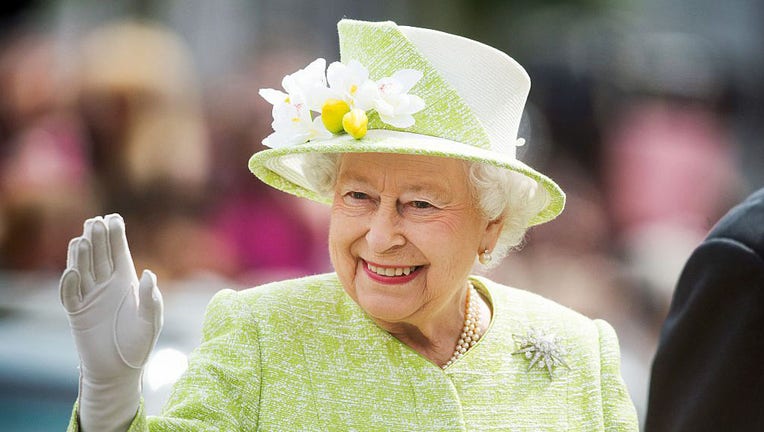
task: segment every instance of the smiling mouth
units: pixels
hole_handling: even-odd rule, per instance
[[[384,267],[376,266],[367,262],[366,265],[367,269],[373,273],[380,276],[390,277],[401,276],[407,276],[414,272],[422,266],[396,267]]]

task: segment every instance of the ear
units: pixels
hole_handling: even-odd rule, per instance
[[[489,221],[485,229],[484,235],[482,240],[480,244],[480,249],[477,253],[479,254],[487,250],[489,251],[493,251],[495,247],[498,240],[500,234],[504,225],[504,217],[500,217],[492,221]]]

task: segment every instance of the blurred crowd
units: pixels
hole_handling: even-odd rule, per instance
[[[6,36],[0,54],[0,134],[0,264],[4,269],[60,272],[65,266],[67,241],[81,232],[82,222],[90,216],[118,212],[125,218],[137,268],[150,267],[163,279],[182,279],[204,271],[255,282],[270,277],[256,273],[300,274],[327,270],[323,248],[325,223],[297,200],[288,200],[262,186],[247,170],[247,159],[258,147],[258,138],[268,134],[270,112],[256,97],[257,80],[250,80],[251,94],[238,94],[225,90],[205,100],[187,48],[177,35],[162,25],[134,20],[110,22],[91,31],[79,43],[73,70],[63,70],[57,62],[54,39],[42,32],[22,30]]]
[[[67,49],[62,50],[59,35],[13,16],[0,36],[0,273],[35,272],[58,274],[64,269],[68,239],[80,234],[85,218],[116,212],[124,216],[137,269],[152,268],[162,281],[182,281],[209,274],[239,286],[330,270],[326,248],[328,211],[321,206],[269,189],[249,174],[246,161],[270,132],[271,107],[256,94],[259,87],[279,87],[281,78],[319,55],[336,56],[336,45],[317,55],[309,49],[316,43],[260,39],[225,77],[212,79],[198,71],[199,58],[180,32],[156,19],[110,19],[85,28]],[[748,119],[760,107],[761,95],[742,90],[722,43],[687,32],[624,32],[630,21],[606,10],[555,9],[534,11],[526,4],[520,17],[500,2],[484,2],[495,5],[491,16],[482,16],[472,25],[457,23],[461,8],[452,8],[452,16],[424,19],[417,8],[359,12],[359,19],[386,19],[460,33],[505,49],[528,69],[533,85],[521,132],[529,141],[521,158],[554,178],[568,194],[568,205],[560,219],[530,231],[525,245],[490,274],[496,280],[542,294],[593,317],[605,318],[616,327],[622,344],[624,373],[638,408],[643,409],[651,358],[678,274],[686,258],[717,219],[760,180],[756,175],[764,161],[743,160],[756,149]],[[563,44],[543,32],[556,27]],[[332,26],[321,29],[331,41]],[[325,20],[334,23],[342,12]]]

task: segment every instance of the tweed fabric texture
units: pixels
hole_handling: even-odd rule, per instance
[[[222,291],[211,301],[206,314],[202,343],[190,361],[189,369],[175,386],[161,416],[145,418],[140,411],[129,431],[282,431],[286,430],[315,431],[338,430],[375,431],[637,431],[636,414],[620,376],[618,343],[613,329],[603,321],[591,320],[539,296],[474,277],[473,284],[491,301],[494,312],[488,332],[465,356],[444,371],[374,324],[344,291],[334,273],[270,284],[241,292]],[[571,369],[557,369],[553,380],[541,369],[527,370],[528,360],[512,353],[516,348],[511,334],[524,334],[532,327],[560,335],[569,351],[567,362]],[[69,431],[77,431],[76,421],[71,422]]]
[[[530,84],[526,73],[514,60],[497,50],[467,39],[430,30],[399,26],[392,22],[370,22],[343,20],[338,23],[341,58],[344,63],[355,59],[368,68],[371,79],[386,77],[401,69],[415,69],[423,72],[423,78],[409,91],[425,100],[425,108],[414,115],[415,124],[404,130],[382,123],[375,111],[369,111],[369,132],[360,140],[344,134],[328,139],[261,151],[250,157],[249,168],[262,181],[280,190],[302,197],[325,203],[328,198],[316,192],[303,171],[304,155],[315,153],[371,152],[427,155],[475,161],[514,171],[536,180],[549,194],[551,202],[528,225],[536,225],[554,219],[564,208],[565,194],[553,180],[518,160],[515,155],[516,132]],[[470,94],[466,99],[429,59],[422,49],[443,69],[448,63],[442,56],[454,54],[448,49],[436,53],[437,35],[442,35],[441,45],[451,42],[459,45],[464,52],[481,50],[470,63],[487,66],[490,58],[499,58],[504,70],[472,70],[461,68],[460,76]],[[495,113],[487,114],[488,109],[483,106],[481,116],[468,104],[467,99],[492,101],[496,107]],[[408,36],[421,38],[419,48]],[[492,82],[480,91],[478,83]],[[506,105],[513,108],[506,110],[498,108]]]

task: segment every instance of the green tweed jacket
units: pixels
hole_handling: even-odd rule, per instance
[[[462,358],[444,371],[375,325],[342,288],[334,273],[274,283],[241,292],[227,290],[219,292],[207,308],[201,345],[191,358],[189,369],[177,383],[160,417],[145,417],[140,409],[129,431],[316,431],[339,430],[370,431],[634,431],[638,429],[635,411],[620,375],[618,343],[613,329],[604,321],[592,320],[537,295],[503,286],[478,276],[472,279],[476,287],[489,297],[494,315],[486,335]],[[557,366],[553,379],[545,368],[528,369],[530,362],[525,356],[511,354],[519,348],[513,335],[524,335],[531,329],[556,335],[568,351],[565,358],[568,368]],[[68,430],[77,431],[75,414]]]

